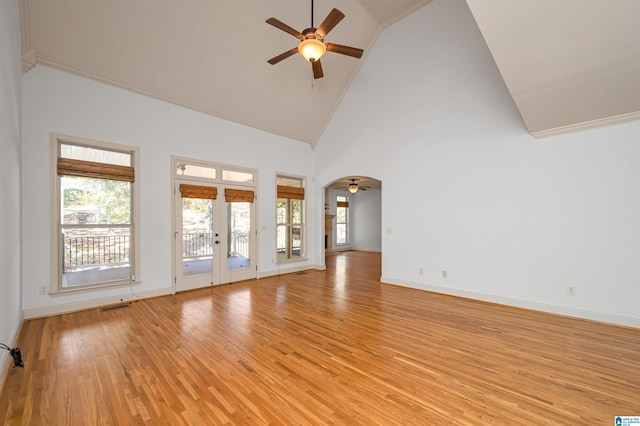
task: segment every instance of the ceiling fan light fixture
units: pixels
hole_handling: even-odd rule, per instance
[[[348,191],[353,194],[355,194],[359,189],[358,185],[354,182],[352,182],[348,187]]]
[[[317,39],[312,38],[301,41],[298,47],[298,51],[307,61],[314,62],[320,59],[326,52],[326,45],[321,41]]]

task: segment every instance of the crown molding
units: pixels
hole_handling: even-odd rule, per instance
[[[640,120],[640,111],[588,121],[555,128],[538,131],[529,132],[533,137],[537,139],[548,137],[584,130],[600,127]]]
[[[22,54],[22,69],[23,73],[26,73],[36,65],[36,53],[34,49],[29,49]]]

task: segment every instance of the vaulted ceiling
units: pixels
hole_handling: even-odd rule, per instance
[[[530,133],[537,137],[640,118],[640,0],[467,0],[471,10],[508,88]]]
[[[333,7],[339,8],[346,16],[326,37],[326,42],[364,48],[364,56],[360,59],[329,52],[321,59],[325,77],[314,80],[310,64],[297,54],[275,65],[267,64],[268,59],[297,46],[296,38],[265,23],[266,18],[274,17],[299,31],[311,26],[311,1],[275,0],[266,1],[248,0],[227,1],[205,0],[174,1],[137,0],[84,1],[70,0],[20,0],[24,70],[38,63],[58,68],[307,143],[314,146],[383,30],[414,11],[428,4],[431,0],[316,0],[313,25],[318,26]],[[536,136],[619,120],[636,119],[640,116],[640,15],[640,1],[634,0],[466,0],[472,12],[529,131]]]

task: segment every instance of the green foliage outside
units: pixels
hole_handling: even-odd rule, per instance
[[[97,224],[131,224],[131,210],[130,206],[131,196],[131,183],[122,181],[79,177],[70,177],[64,176],[62,178],[63,194],[64,224],[90,223]]]

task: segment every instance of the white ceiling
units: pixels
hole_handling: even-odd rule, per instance
[[[466,0],[530,133],[535,136],[544,136],[581,128],[640,118],[640,0]]]
[[[392,23],[431,0],[367,0],[315,1],[314,26],[318,26],[335,5],[347,16],[326,37],[324,41],[366,49],[363,58],[358,59],[329,52],[321,60],[325,78],[314,80],[310,64],[297,54],[273,66],[267,63],[269,59],[298,45],[296,38],[264,22],[267,18],[275,17],[300,32],[311,25],[311,1],[274,0],[268,1],[245,0],[225,1],[204,0],[176,1],[134,0],[84,1],[70,0],[21,0],[23,51],[35,54],[36,62],[70,71],[139,92],[314,145],[385,24]]]
[[[364,57],[358,59],[329,52],[321,59],[325,78],[313,80],[310,64],[297,54],[272,67],[267,60],[296,46],[298,39],[265,23],[266,18],[274,17],[299,31],[311,26],[311,1],[275,0],[267,1],[247,0],[225,1],[207,0],[173,1],[139,0],[82,1],[72,0],[20,0],[23,47],[23,67],[27,69],[37,63],[52,66],[217,116],[315,145],[383,29],[427,4],[432,0],[315,0],[314,24],[316,28],[334,6],[347,16],[328,35],[324,41],[365,49]],[[640,104],[640,0],[467,0],[517,106],[530,132],[539,135],[614,120],[639,118]]]

